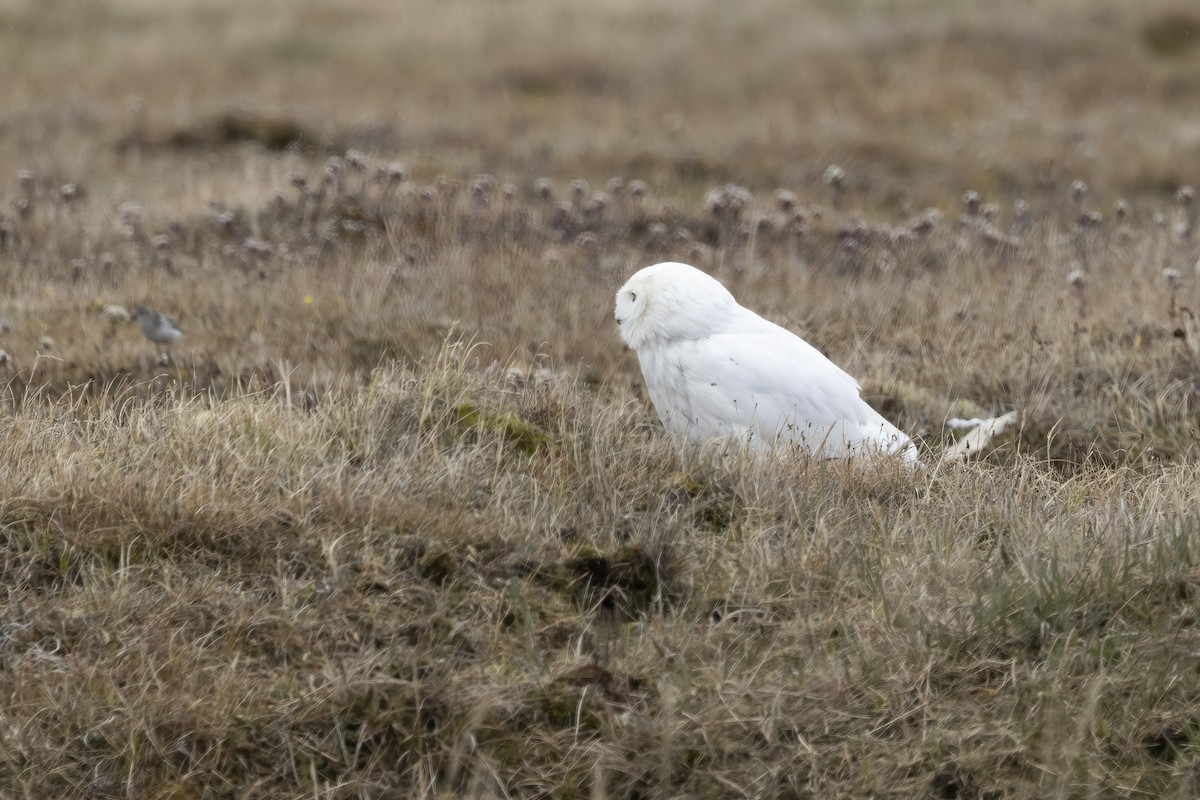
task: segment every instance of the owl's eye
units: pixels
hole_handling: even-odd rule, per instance
[[[631,291],[629,294],[630,294],[630,299],[633,301],[637,301],[637,294]]]

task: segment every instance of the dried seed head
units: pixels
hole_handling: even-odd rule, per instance
[[[1071,184],[1069,189],[1071,198],[1076,204],[1081,204],[1089,191],[1089,187],[1087,183],[1080,179],[1076,179]]]
[[[210,217],[212,224],[218,229],[224,232],[230,232],[236,223],[236,217],[234,213],[230,211],[218,209],[214,209]]]
[[[143,216],[143,210],[142,206],[134,202],[124,202],[118,208],[118,215],[122,224],[128,226],[137,226],[142,222]]]
[[[584,213],[590,217],[601,217],[610,203],[610,198],[607,193],[600,191],[595,191],[586,203],[583,208]]]
[[[408,171],[404,164],[397,162],[392,162],[385,167],[386,174],[388,182],[392,184],[399,184],[405,182],[408,177]]]
[[[967,190],[962,197],[963,212],[969,216],[975,216],[979,214],[980,208],[982,203],[980,194],[974,190]]]
[[[840,166],[836,164],[830,164],[826,169],[823,175],[823,183],[830,186],[839,187],[844,183],[846,176],[845,170]]]
[[[1166,268],[1162,270],[1162,277],[1168,288],[1174,291],[1179,289],[1182,282],[1182,276],[1179,270],[1171,268]]]
[[[59,190],[59,195],[64,202],[71,203],[81,198],[82,194],[78,186],[74,183],[66,183],[61,186]]]
[[[705,199],[705,205],[708,212],[715,216],[728,219],[736,220],[742,211],[752,201],[752,195],[747,189],[733,184],[727,184],[707,192]]]
[[[0,349],[0,367],[6,367],[10,366],[14,362],[11,356],[6,350]]]
[[[251,255],[260,260],[265,260],[271,257],[275,251],[273,246],[267,241],[253,237],[247,237],[243,243],[243,248]]]
[[[473,179],[470,187],[472,200],[476,206],[485,207],[490,204],[491,195],[497,184],[495,177],[490,174],[485,173],[477,176]]]
[[[798,199],[795,193],[785,189],[778,189],[775,194],[776,203],[779,209],[784,212],[790,212],[797,206]]]
[[[842,205],[842,198],[846,173],[841,167],[835,164],[832,164],[827,167],[823,176],[823,182],[830,187],[832,195],[832,204],[835,209],[840,209]]]
[[[1178,204],[1185,207],[1192,205],[1195,200],[1195,190],[1190,185],[1184,185],[1179,188],[1175,194],[1175,199]]]
[[[571,203],[564,201],[557,205],[549,222],[552,227],[557,228],[565,227],[571,220],[575,209]]]
[[[987,221],[992,222],[998,218],[1000,213],[1000,206],[995,203],[988,203],[981,206],[980,211],[980,216]]]
[[[546,178],[538,178],[533,183],[533,192],[543,201],[548,202],[552,200],[553,196],[553,184],[551,180]]]
[[[305,176],[296,172],[289,173],[288,179],[290,184],[304,194],[308,194],[308,182]]]
[[[1128,219],[1130,211],[1129,203],[1123,199],[1118,199],[1114,204],[1113,211],[1114,215],[1118,221],[1124,221]]]
[[[1001,231],[994,225],[990,224],[986,224],[979,229],[979,233],[983,241],[988,245],[994,248],[1004,250],[1015,249],[1020,246],[1020,240],[1016,236],[1007,234]]]
[[[709,213],[715,215],[721,213],[724,209],[724,200],[722,191],[718,188],[709,191],[706,195],[704,200],[706,209]]]
[[[168,250],[171,246],[171,238],[166,234],[159,234],[152,237],[151,242],[152,247],[157,251],[163,251]]]
[[[584,199],[588,196],[590,190],[588,182],[582,179],[576,179],[570,182],[569,188],[572,199],[577,205],[582,203]]]
[[[1082,288],[1086,283],[1086,276],[1083,270],[1079,268],[1075,268],[1070,271],[1067,276],[1067,281],[1069,285],[1077,289]]]
[[[629,193],[636,198],[642,198],[647,194],[648,188],[647,184],[643,180],[635,179],[629,182],[628,187]]]
[[[943,217],[942,213],[938,208],[930,207],[921,212],[912,222],[909,226],[909,231],[916,236],[926,236],[939,224]]]
[[[1077,223],[1083,228],[1090,229],[1095,229],[1101,227],[1104,221],[1103,215],[1098,211],[1090,209],[1082,212]]]
[[[645,244],[646,248],[661,248],[666,245],[670,234],[669,226],[662,222],[658,221],[649,224],[646,229],[647,237]]]
[[[132,318],[129,312],[125,307],[115,304],[104,305],[101,314],[106,318],[114,322],[127,322]]]
[[[606,191],[612,196],[618,196],[623,193],[625,186],[624,178],[619,177],[611,177],[606,184]]]
[[[352,169],[359,172],[363,171],[366,166],[366,157],[359,151],[354,149],[350,149],[346,151],[344,158],[345,163]]]
[[[505,183],[500,188],[500,193],[506,202],[511,202],[516,198],[517,192],[517,187],[511,183]]]
[[[22,169],[16,173],[19,186],[24,192],[28,193],[32,191],[36,178],[34,171]]]
[[[42,335],[39,340],[39,346],[41,350],[46,352],[54,350],[56,345],[54,339],[47,335]]]

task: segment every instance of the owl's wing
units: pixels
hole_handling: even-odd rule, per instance
[[[697,427],[708,435],[736,435],[760,446],[789,441],[828,455],[841,454],[864,445],[891,453],[909,440],[862,399],[858,382],[803,340],[783,328],[764,321],[745,330],[721,332],[688,343],[680,352],[681,372],[689,377],[688,410]]]

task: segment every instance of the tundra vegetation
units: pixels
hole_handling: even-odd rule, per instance
[[[229,0],[0,0],[0,567],[0,795],[38,797],[1070,798],[1196,796],[1200,791],[1200,458],[1197,198],[1200,173],[1200,16],[1184,2],[1095,0],[828,2],[441,0],[251,3]],[[689,262],[721,279],[745,305],[799,333],[862,381],[867,401],[921,442],[924,471],[781,458],[757,462],[685,451],[660,428],[611,319],[613,292],[635,268],[664,259]],[[1020,425],[995,451],[953,467],[936,461],[957,435],[946,421],[1020,410]],[[164,353],[128,319],[140,305],[174,317],[185,336]]]

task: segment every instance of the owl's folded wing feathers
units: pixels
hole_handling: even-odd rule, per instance
[[[791,332],[755,316],[755,322],[676,345],[678,370],[668,370],[678,376],[656,393],[680,413],[674,423],[694,440],[731,435],[762,447],[790,441],[827,455],[836,455],[865,446],[891,453],[909,440],[861,399],[859,383],[818,351]],[[682,375],[694,376],[684,385]]]

